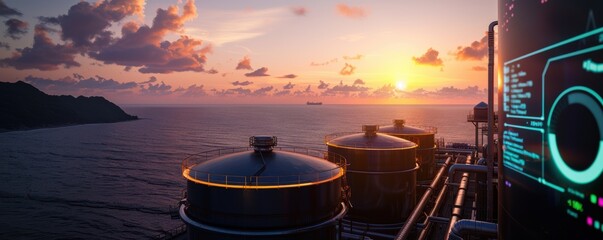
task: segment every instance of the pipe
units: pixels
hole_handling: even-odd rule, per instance
[[[473,220],[462,219],[454,224],[454,226],[447,240],[463,240],[463,236],[468,234],[473,235],[488,237],[497,237],[497,224],[493,223]]]
[[[432,224],[432,222],[429,218],[433,217],[439,210],[439,209],[443,204],[444,200],[443,200],[445,195],[447,191],[448,185],[444,184],[437,197],[433,207],[429,214],[427,219],[423,222],[424,226],[419,235],[418,239],[424,239],[426,238],[430,228]]]
[[[487,165],[488,169],[487,174],[487,202],[486,207],[487,209],[486,220],[491,221],[493,217],[493,188],[492,184],[493,172],[493,168],[494,142],[493,138],[494,122],[494,98],[493,94],[494,88],[494,73],[493,69],[494,65],[494,27],[498,25],[498,21],[493,21],[488,28],[488,46],[489,50],[488,73],[488,148]]]
[[[346,227],[345,223],[343,227],[344,233],[349,233],[357,235],[364,237],[368,237],[386,239],[391,239],[394,237],[393,235],[385,234],[377,232],[359,229],[357,229],[347,226]]]
[[[449,236],[455,223],[458,221],[461,216],[462,209],[461,208],[463,204],[469,177],[469,173],[463,173],[462,177],[461,178],[459,187],[455,201],[453,207],[449,226],[446,235],[445,239],[447,239]],[[467,156],[466,164],[470,167],[471,160],[470,156]],[[451,179],[449,175],[449,181],[454,181],[454,179]],[[463,166],[464,165],[458,164],[454,164],[457,165]],[[454,172],[451,174],[454,175]]]
[[[407,239],[415,225],[419,217],[422,216],[423,210],[434,190],[439,184],[441,178],[446,170],[446,169],[452,160],[452,157],[449,156],[444,164],[440,169],[434,178],[434,179],[430,185],[426,190],[419,202],[407,220],[406,223],[396,236],[395,240]]]
[[[488,168],[485,166],[479,165],[459,164],[454,164],[449,168],[448,175],[448,180],[450,181],[454,181],[454,177],[455,173],[459,171],[462,172],[483,173],[487,172]]]

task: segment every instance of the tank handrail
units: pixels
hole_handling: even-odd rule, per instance
[[[403,147],[392,145],[389,146],[373,147],[369,145],[362,144],[354,145],[349,145],[341,146],[339,147],[352,148],[361,148],[364,150],[380,150],[384,149],[391,150],[401,149],[414,148],[418,148],[418,144],[412,143],[416,145],[415,146],[407,147]],[[332,133],[324,136],[324,143],[327,144],[333,139],[354,134],[364,134],[364,132],[335,132],[337,133]],[[383,135],[385,135],[390,136],[388,135],[383,133]]]
[[[413,128],[416,128],[421,129],[426,131],[426,133],[431,134],[436,134],[437,132],[437,127],[426,125],[413,125],[405,124],[405,126]],[[385,124],[378,124],[380,127],[393,125],[395,124],[389,123]]]
[[[207,183],[211,183],[228,186],[269,186],[276,187],[285,185],[300,184],[316,181],[328,180],[337,176],[345,174],[347,167],[346,159],[342,156],[335,153],[322,150],[294,147],[276,147],[273,149],[287,152],[291,152],[321,158],[337,165],[337,167],[312,173],[274,176],[263,176],[219,174],[191,169],[197,165],[223,155],[253,150],[253,147],[239,147],[237,148],[227,148],[211,150],[193,154],[183,160],[181,167],[183,175],[187,176],[196,180],[202,181]]]

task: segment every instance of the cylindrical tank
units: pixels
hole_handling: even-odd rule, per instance
[[[582,1],[558,0],[524,1],[498,0],[499,27],[498,94],[499,140],[501,147],[499,153],[499,211],[498,221],[499,239],[603,239],[603,233],[603,34],[603,1],[586,0]]]
[[[348,215],[351,220],[369,223],[400,223],[406,219],[416,204],[416,172],[418,168],[416,161],[416,144],[406,140],[384,134],[377,133],[378,125],[364,125],[361,133],[344,134],[333,134],[325,136],[325,140],[329,152],[337,153],[347,159],[349,164],[347,174],[348,184],[351,190],[350,202],[352,206]]]
[[[418,145],[416,152],[419,169],[417,173],[417,181],[425,181],[432,180],[436,173],[435,166],[435,151],[436,147],[435,142],[435,133],[437,133],[437,129],[432,127],[426,128],[419,128],[405,125],[405,120],[401,119],[393,119],[393,125],[385,126],[380,127],[378,132],[412,141]]]
[[[180,216],[187,225],[189,239],[336,239],[338,234],[336,228],[337,221],[345,215],[347,208],[342,202],[342,190],[345,185],[345,159],[337,154],[298,148],[292,149],[276,148],[276,137],[266,136],[255,136],[250,138],[250,148],[223,149],[196,154],[183,161],[183,175],[187,180],[187,201],[180,208]]]

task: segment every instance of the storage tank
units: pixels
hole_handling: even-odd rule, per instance
[[[488,104],[484,102],[479,102],[481,103],[476,104],[473,109],[473,116],[472,120],[474,121],[483,122],[488,120]]]
[[[374,224],[389,223],[400,223],[406,219],[416,204],[416,172],[418,168],[416,161],[416,144],[407,140],[379,133],[377,125],[364,125],[361,133],[343,133],[327,135],[325,141],[329,152],[337,153],[347,159],[349,164],[347,172],[347,180],[352,193],[350,200],[352,207],[348,215],[351,220]]]
[[[250,148],[223,149],[200,153],[187,158],[182,165],[183,175],[187,180],[187,199],[180,209],[180,216],[187,225],[189,239],[338,239],[337,222],[345,215],[347,208],[342,201],[342,192],[345,186],[345,159],[339,155],[322,151],[294,148],[290,149],[276,148],[278,138],[270,136],[255,136],[250,138]]]
[[[603,125],[603,38],[603,1],[590,1],[552,0],[530,1],[499,0],[498,52],[499,56],[499,134],[502,147],[499,153],[499,239],[603,239]]]
[[[417,161],[419,165],[419,169],[417,173],[417,181],[425,181],[432,180],[436,172],[435,167],[435,150],[436,146],[435,141],[435,133],[437,133],[437,129],[433,127],[425,127],[421,128],[405,125],[405,120],[401,119],[393,119],[393,125],[379,127],[379,132],[411,141],[418,145],[416,152]]]

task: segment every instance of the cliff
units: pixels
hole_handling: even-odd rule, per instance
[[[29,84],[20,81],[15,83],[0,82],[0,131],[25,129],[89,123],[107,123],[139,119],[135,116],[128,115],[120,107],[102,97],[89,97],[57,96],[49,95],[41,91]]]

